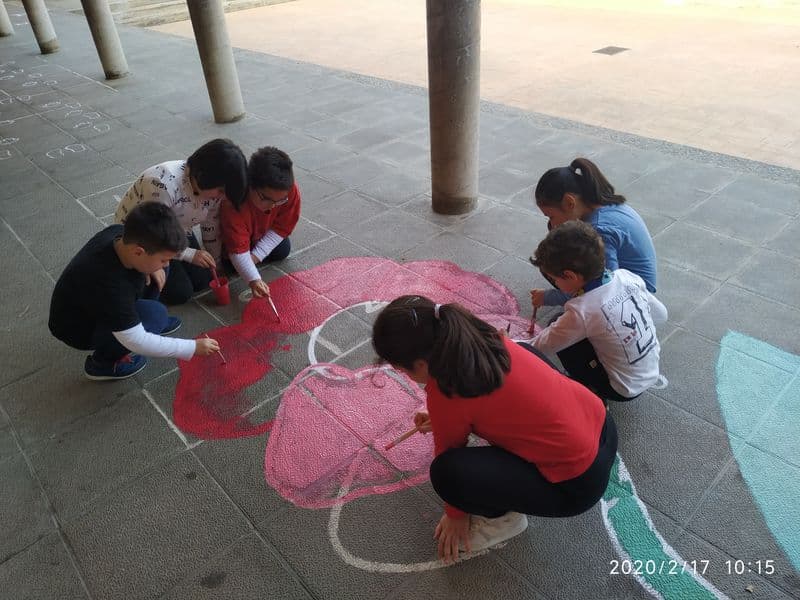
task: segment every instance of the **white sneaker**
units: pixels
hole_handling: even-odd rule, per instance
[[[476,552],[490,548],[508,540],[522,533],[528,525],[527,515],[515,512],[509,512],[499,518],[488,518],[476,515],[471,515],[470,534],[471,552]]]

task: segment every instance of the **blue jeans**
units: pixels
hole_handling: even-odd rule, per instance
[[[129,349],[119,343],[110,331],[97,328],[94,333],[92,339],[93,357],[97,362],[108,363],[113,363],[130,353]],[[160,334],[164,329],[167,323],[168,316],[166,307],[156,300],[146,299],[136,300],[136,310],[146,331],[151,333]]]

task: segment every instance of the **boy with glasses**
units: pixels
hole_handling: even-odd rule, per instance
[[[294,178],[292,161],[286,153],[274,147],[264,147],[256,151],[251,157],[248,164],[248,191],[239,203],[228,200],[223,202],[220,214],[223,248],[238,274],[249,284],[254,297],[261,298],[269,295],[269,288],[263,280],[256,266],[261,262],[282,260],[288,256],[291,246],[289,238],[300,217],[301,194]]]

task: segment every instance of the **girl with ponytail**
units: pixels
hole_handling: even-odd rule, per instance
[[[656,293],[656,254],[651,236],[641,216],[627,204],[625,197],[616,193],[614,188],[594,163],[586,158],[575,158],[569,166],[550,169],[542,175],[535,189],[536,205],[549,220],[548,230],[569,220],[580,220],[587,222],[600,234],[605,245],[606,268],[611,271],[623,268],[643,278],[649,292]],[[533,307],[561,305],[570,297],[557,289],[547,290],[531,290]]]
[[[435,456],[429,472],[433,487],[445,503],[445,512],[434,531],[440,557],[446,561],[456,560],[460,551],[473,552],[494,546],[526,530],[528,515],[551,517],[575,516],[591,508],[604,493],[616,452],[617,436],[615,427],[601,400],[585,387],[561,374],[532,348],[520,346],[457,304],[438,304],[422,296],[403,296],[390,303],[378,316],[373,326],[372,343],[379,357],[426,388],[428,411],[415,414],[414,421],[421,433],[433,432]],[[466,447],[470,433],[487,440],[488,446]]]

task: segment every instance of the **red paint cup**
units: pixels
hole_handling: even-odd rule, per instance
[[[213,292],[218,305],[223,306],[230,304],[230,292],[227,277],[220,277],[211,280],[209,285]]]

